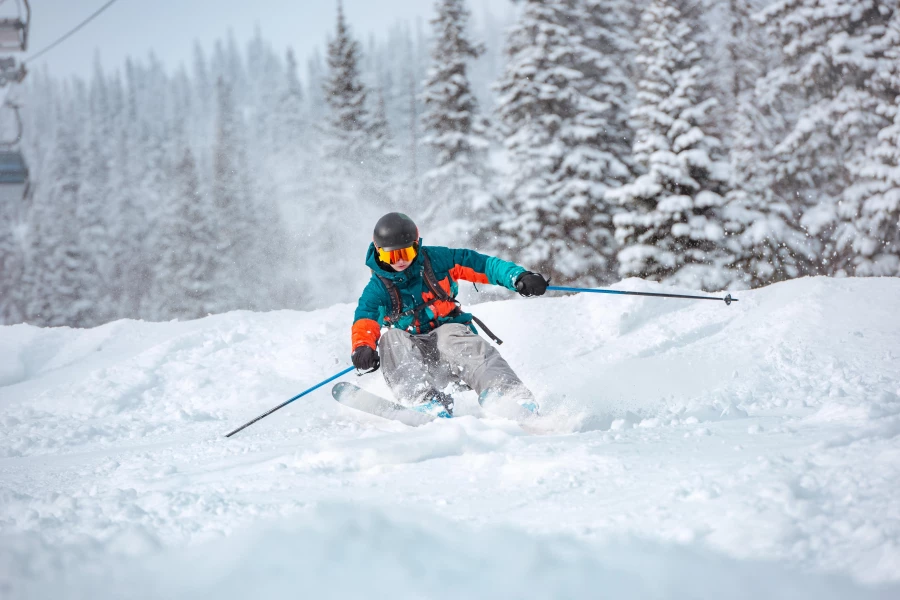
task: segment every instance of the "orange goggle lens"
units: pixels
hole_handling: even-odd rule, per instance
[[[400,261],[405,261],[410,262],[414,260],[417,254],[417,249],[413,246],[395,250],[385,250],[377,247],[378,256],[381,261],[388,264],[394,264]]]

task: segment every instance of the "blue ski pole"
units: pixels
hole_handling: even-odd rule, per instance
[[[708,296],[700,296],[673,294],[642,292],[626,291],[591,288],[565,287],[555,286],[548,286],[547,290],[574,292],[581,292],[600,293],[622,295],[629,295],[659,297],[693,299],[699,299],[724,301],[727,306],[734,302],[739,300],[733,297],[729,294],[723,298]]]
[[[328,378],[308,389],[293,397],[281,404],[264,413],[226,435],[225,437],[229,437],[276,411],[305,395],[342,376],[348,373],[354,369],[352,366]]]

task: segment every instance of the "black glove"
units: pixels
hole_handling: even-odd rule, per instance
[[[547,289],[549,281],[539,274],[534,272],[526,271],[517,278],[515,285],[516,291],[521,295],[526,297],[543,295]]]
[[[374,371],[378,369],[380,365],[380,360],[377,351],[366,345],[362,345],[355,349],[352,353],[351,357],[354,367],[362,371]]]

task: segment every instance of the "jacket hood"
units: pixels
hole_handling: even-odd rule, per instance
[[[390,271],[386,270],[381,267],[377,258],[377,251],[374,243],[371,242],[367,252],[365,264],[371,269],[373,273],[390,280],[397,284],[401,284],[420,274],[422,270],[421,252],[417,253],[416,257],[408,268],[401,272]],[[421,237],[418,241],[419,248],[423,247]]]

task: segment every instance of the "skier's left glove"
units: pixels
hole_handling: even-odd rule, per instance
[[[515,284],[516,291],[521,295],[526,297],[543,295],[546,291],[550,281],[546,279],[541,275],[537,273],[526,271],[519,275]]]

